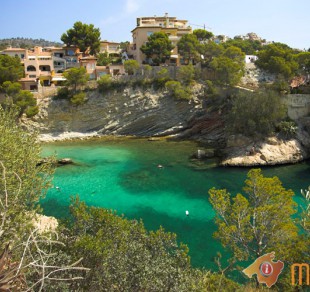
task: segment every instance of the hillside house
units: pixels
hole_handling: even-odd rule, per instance
[[[170,63],[176,64],[180,64],[180,57],[178,53],[176,44],[184,34],[192,33],[192,29],[189,25],[187,20],[180,20],[175,17],[169,17],[167,13],[164,16],[142,17],[137,18],[137,25],[132,31],[132,42],[129,47],[128,51],[128,55],[132,56],[133,59],[137,60],[140,65],[143,64],[148,63],[148,60],[146,60],[146,56],[140,50],[141,46],[147,42],[149,36],[156,32],[163,32],[167,34],[172,43],[175,47],[171,53]]]

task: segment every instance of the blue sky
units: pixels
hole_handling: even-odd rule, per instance
[[[171,16],[188,20],[194,29],[204,25],[216,35],[223,34],[232,37],[236,35],[254,32],[269,41],[277,41],[285,43],[295,48],[306,49],[310,48],[310,20],[309,16],[310,6],[310,0],[261,0],[257,1],[241,0],[108,0],[76,0],[72,1],[64,0],[42,1],[34,0],[30,1],[18,0],[0,0],[1,5],[0,32],[0,38],[21,37],[41,38],[53,41],[60,41],[61,34],[67,31],[77,20],[88,24],[92,23],[101,30],[101,39],[106,39],[112,41],[131,41],[131,31],[135,26],[137,17],[144,16],[163,16],[166,12]]]

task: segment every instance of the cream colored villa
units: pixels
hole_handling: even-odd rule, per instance
[[[169,17],[166,12],[165,16],[141,17],[137,18],[137,26],[132,31],[132,42],[128,51],[129,56],[130,55],[141,64],[146,63],[146,58],[144,54],[140,50],[141,46],[147,42],[149,36],[155,32],[163,32],[167,34],[169,38],[172,42],[175,47],[172,52],[170,62],[171,63],[179,64],[179,57],[176,44],[184,34],[192,33],[192,29],[189,25],[187,20],[180,20],[175,17]]]

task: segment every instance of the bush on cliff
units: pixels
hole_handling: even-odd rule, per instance
[[[167,89],[172,96],[178,99],[183,99],[188,100],[192,98],[190,89],[183,86],[181,84],[179,81],[175,81],[171,80],[173,81],[167,81],[165,84],[166,89]]]
[[[242,134],[246,136],[257,136],[262,135],[264,136],[269,135],[275,131],[278,123],[286,117],[287,110],[281,101],[281,97],[276,92],[270,91],[263,91],[259,92],[239,92],[236,96],[232,98],[232,106],[227,121],[227,129],[230,134]]]

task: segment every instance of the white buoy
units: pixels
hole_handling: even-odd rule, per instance
[[[163,165],[159,164],[158,165],[157,167],[159,168],[163,168]]]
[[[185,212],[186,216],[189,216],[189,211],[187,209]]]
[[[58,190],[60,190],[60,187],[56,186],[55,188]]]

